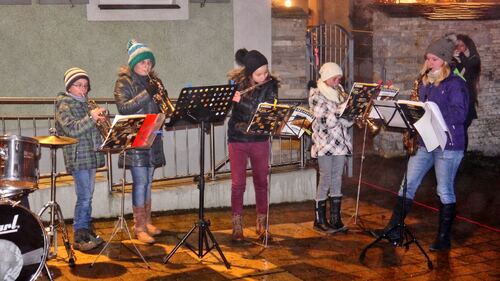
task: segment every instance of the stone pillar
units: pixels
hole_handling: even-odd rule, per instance
[[[305,37],[307,30],[307,15],[305,11],[299,8],[294,8],[274,7],[272,10],[272,72],[280,78],[281,82],[279,93],[280,98],[304,98],[307,96],[306,83],[306,52]]]

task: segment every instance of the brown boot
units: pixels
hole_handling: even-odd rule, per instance
[[[145,221],[145,208],[143,207],[133,207],[134,223],[135,223],[134,227],[134,231],[136,238],[140,241],[144,243],[152,244],[155,243],[155,239],[146,232]]]
[[[146,219],[145,224],[147,232],[152,236],[156,236],[160,234],[161,234],[162,231],[158,228],[152,224],[151,215],[151,201],[147,201],[145,204],[145,213]]]
[[[256,234],[258,235],[258,239],[260,240],[265,239],[267,226],[267,215],[265,214],[257,214],[256,225]],[[268,229],[267,232],[267,236],[268,240],[271,240],[271,234]]]
[[[243,229],[243,219],[242,215],[239,215],[233,214],[232,221],[232,227],[233,225],[232,234],[232,240],[236,242],[240,242],[244,240]]]

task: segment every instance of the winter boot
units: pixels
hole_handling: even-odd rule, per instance
[[[90,234],[88,229],[77,229],[79,230],[75,230],[73,248],[77,250],[84,251],[89,251],[99,246],[92,238]]]
[[[266,229],[267,231],[267,238],[269,240],[271,240],[271,235],[269,231],[269,230],[267,230],[267,216],[266,214],[257,214],[256,223],[256,234],[258,235],[258,239],[262,241],[265,239],[266,235]]]
[[[329,221],[330,226],[333,230],[333,232],[337,232],[342,231],[344,232],[348,230],[344,225],[342,222],[341,217],[341,203],[342,197],[329,197],[330,201],[330,223]]]
[[[241,242],[244,240],[243,229],[243,215],[233,214],[232,219],[232,227],[233,225],[232,232],[232,240],[235,242]]]
[[[320,201],[316,201],[315,204],[315,218],[313,226],[313,229],[321,232],[328,233],[332,233],[333,229],[331,227],[328,223],[326,217],[326,200],[322,200]]]
[[[135,223],[134,227],[134,231],[136,238],[140,241],[144,243],[151,244],[155,243],[155,239],[147,233],[146,226],[145,227],[146,219],[145,208],[143,207],[133,207],[134,223]]]
[[[438,234],[435,240],[430,247],[430,251],[442,251],[449,250],[451,247],[450,234],[453,221],[456,215],[456,202],[451,204],[445,204],[441,205],[439,217],[439,227]]]
[[[398,244],[401,239],[401,230],[399,227],[395,227],[400,223],[402,217],[403,222],[410,209],[412,205],[413,201],[412,199],[407,199],[403,200],[403,197],[398,197],[396,204],[393,209],[393,213],[392,214],[389,222],[384,229],[380,230],[376,230],[372,231],[373,235],[378,238],[384,234],[386,234],[386,238],[393,244]],[[405,207],[403,211],[403,209],[403,202]]]
[[[148,234],[152,236],[156,236],[160,234],[161,234],[162,231],[158,228],[152,224],[151,215],[151,202],[150,200],[145,203],[145,223],[146,229]]]

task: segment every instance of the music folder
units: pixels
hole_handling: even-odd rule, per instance
[[[118,150],[134,148],[135,149],[148,149],[152,144],[157,134],[157,131],[161,129],[165,119],[165,115],[162,113],[157,114],[146,114],[124,115],[116,115],[112,123],[112,125],[103,143],[100,148],[102,150]]]

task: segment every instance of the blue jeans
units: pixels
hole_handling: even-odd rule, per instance
[[[75,231],[79,229],[90,229],[91,218],[92,208],[92,199],[95,185],[95,181],[96,169],[89,169],[85,170],[77,170],[72,173],[74,179],[75,185],[75,190],[77,198],[75,207],[74,216],[74,221],[73,228]]]
[[[431,152],[427,152],[426,148],[420,147],[414,156],[410,157],[407,172],[407,199],[413,199],[417,190],[423,179],[432,166],[434,166],[437,183],[437,194],[440,198],[441,204],[448,204],[455,203],[456,199],[454,189],[455,178],[460,163],[464,155],[463,151],[446,150],[442,151],[439,147]],[[404,179],[399,192],[399,196],[403,196],[403,189]]]
[[[134,207],[144,207],[146,201],[150,201],[151,197],[151,191],[154,169],[155,171],[155,167],[131,167],[131,171],[133,180],[132,189],[132,202]]]

